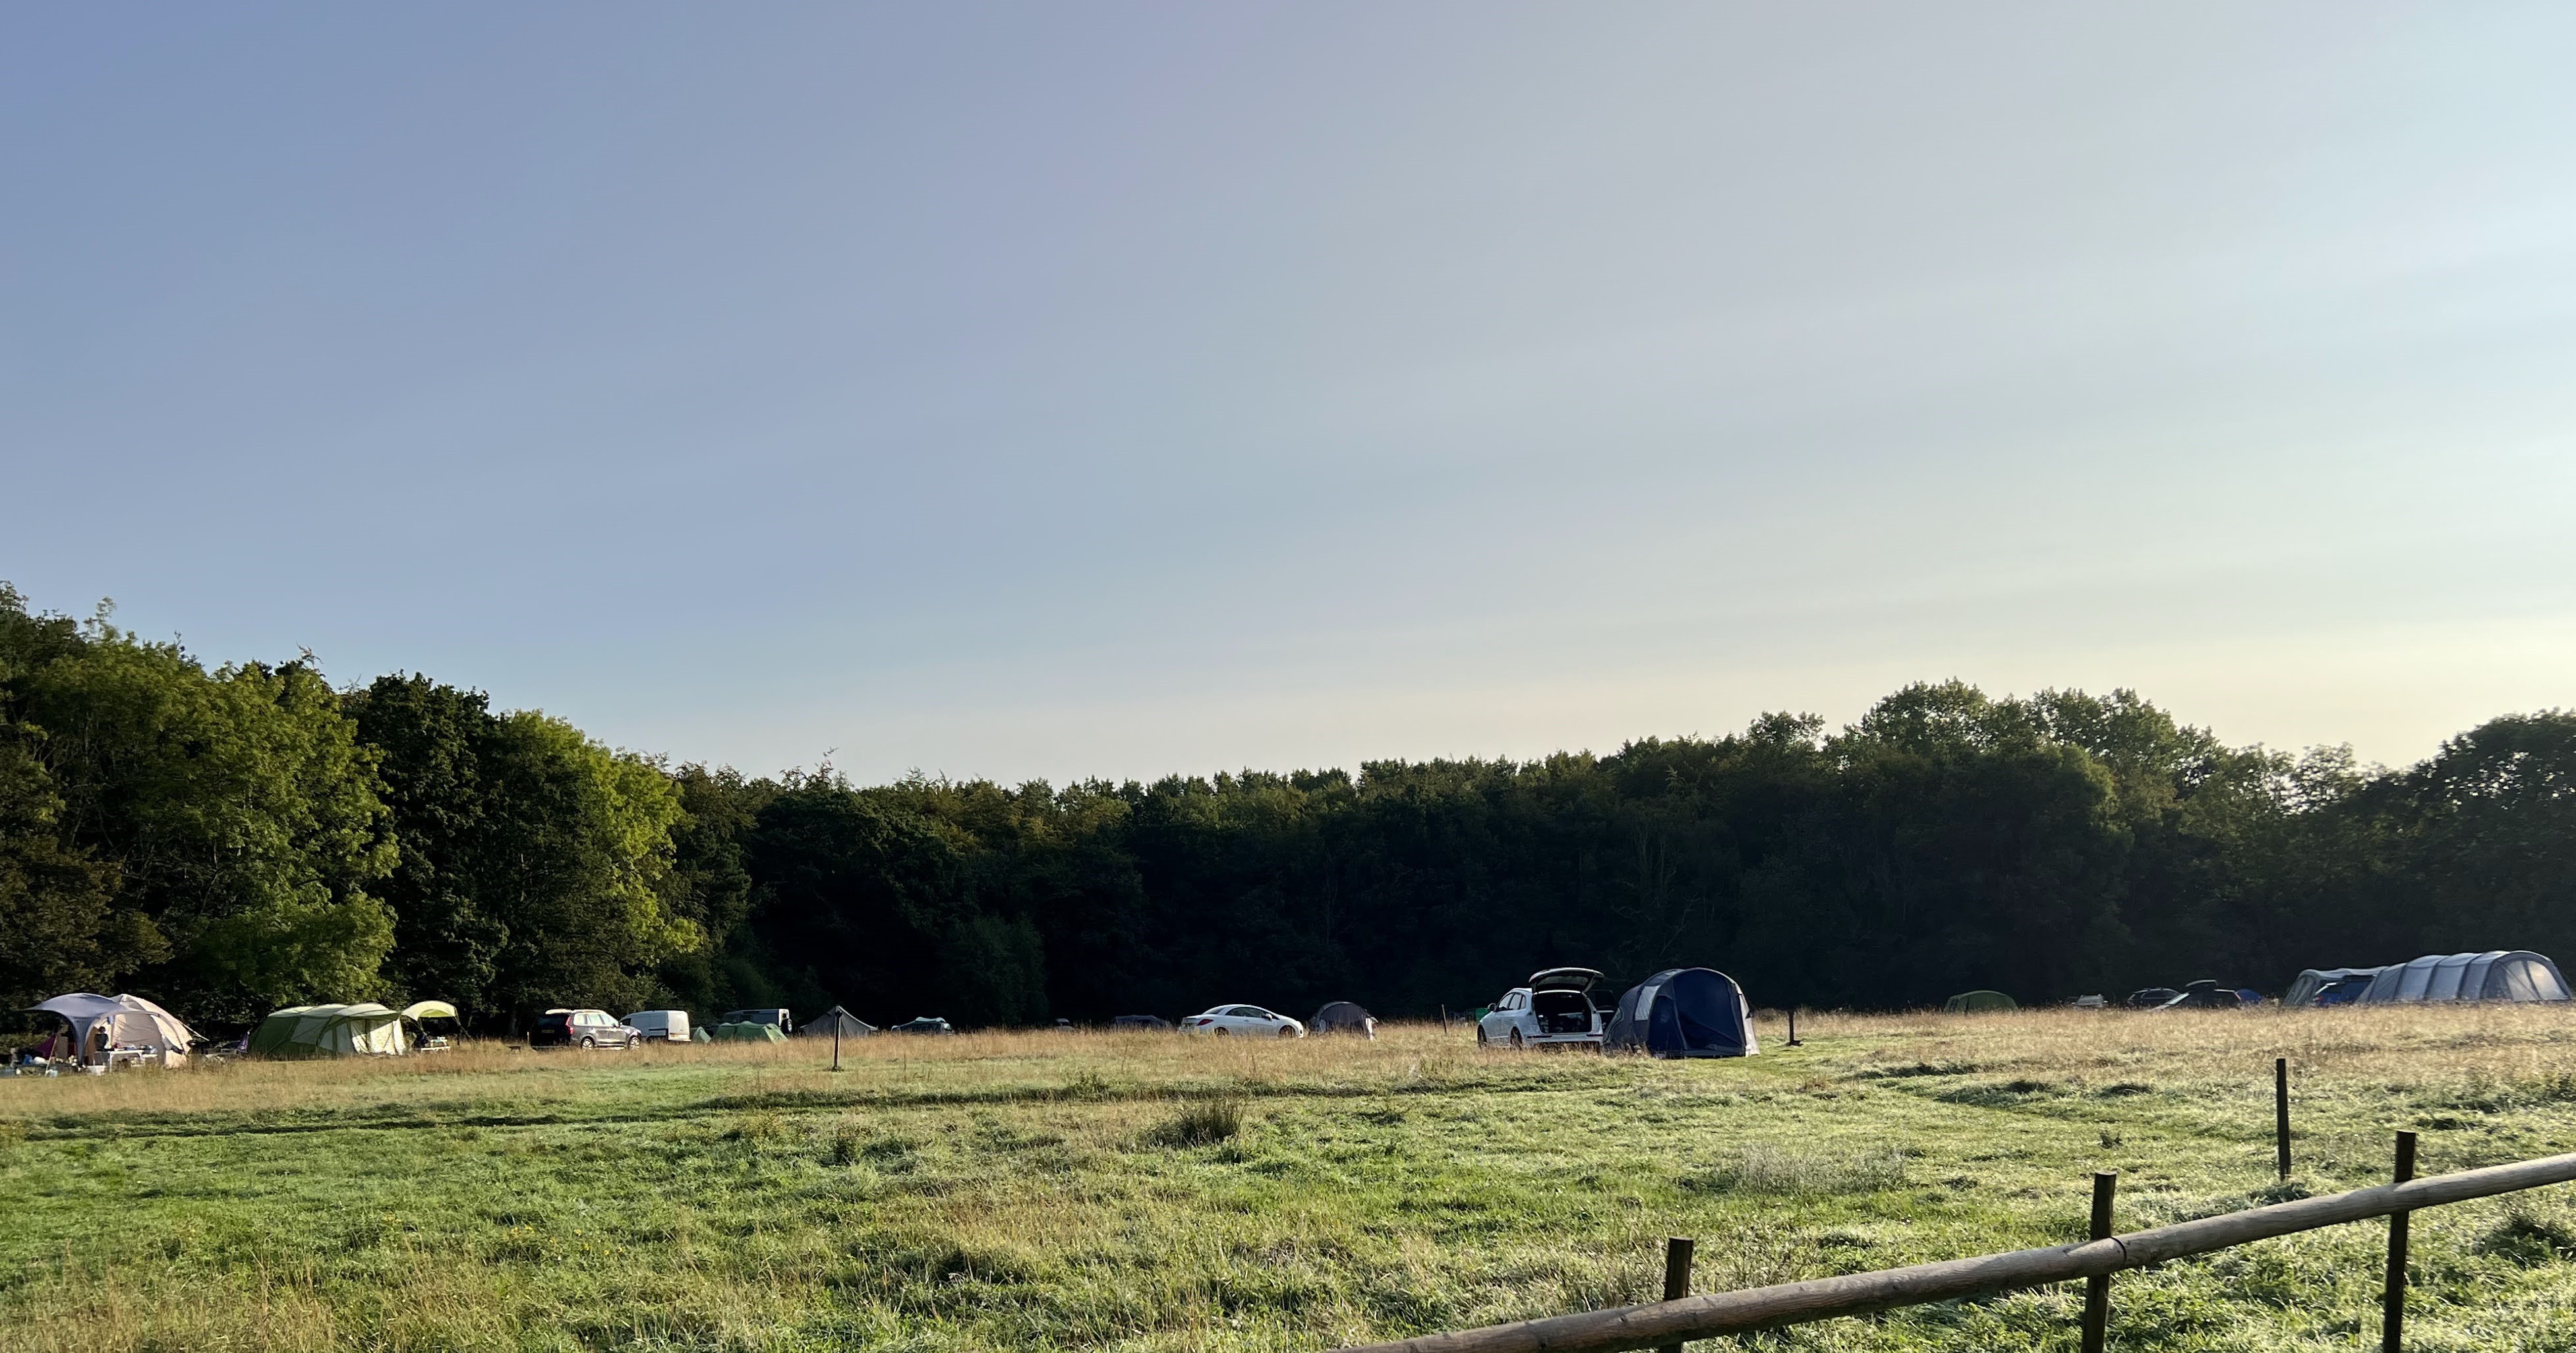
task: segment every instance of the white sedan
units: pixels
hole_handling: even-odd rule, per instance
[[[1183,1021],[1183,1032],[1195,1034],[1284,1038],[1301,1038],[1307,1035],[1305,1027],[1298,1021],[1257,1006],[1245,1005],[1220,1005]]]

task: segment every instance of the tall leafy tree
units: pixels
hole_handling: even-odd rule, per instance
[[[116,868],[115,917],[104,926],[130,960],[167,950],[140,975],[211,1020],[245,1020],[277,1004],[374,995],[393,934],[390,913],[367,889],[392,866],[393,850],[372,764],[326,683],[307,662],[232,665],[209,672],[176,645],[144,642],[101,621],[9,679],[19,743],[51,781],[34,793],[67,848]]]
[[[346,705],[381,762],[401,854],[385,889],[394,902],[401,942],[392,970],[406,994],[454,999],[485,1027],[512,1028],[540,1009],[566,1004],[630,1007],[656,998],[658,966],[702,945],[701,927],[665,902],[675,851],[673,834],[686,820],[680,790],[656,763],[604,747],[561,720],[530,712],[493,714],[485,696],[412,676],[387,676],[346,697]]]

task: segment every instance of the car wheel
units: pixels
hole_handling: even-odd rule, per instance
[[[1296,1030],[1292,1027],[1284,1026],[1279,1029],[1278,1034],[1279,1038],[1289,1038],[1295,1036]]]
[[[592,1037],[586,1036],[580,1040],[580,1046],[584,1051],[595,1050],[596,1046],[595,1040]]]
[[[1510,1032],[1509,1039],[1509,1045],[1515,1050],[1522,1050],[1525,1046],[1524,1036],[1520,1030],[1515,1029]]]
[[[1480,1024],[1476,1030],[1476,1043],[1481,1049],[1490,1046],[1490,1040],[1487,1032]]]
[[[1230,1035],[1230,1030],[1224,1027],[1217,1027],[1212,1032],[1214,1036],[1223,1037]]]

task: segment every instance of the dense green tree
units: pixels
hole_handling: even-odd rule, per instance
[[[676,832],[685,825],[681,786],[644,757],[612,752],[563,721],[532,712],[493,714],[484,695],[413,676],[387,676],[343,698],[351,716],[380,761],[400,856],[383,889],[394,905],[400,942],[389,972],[406,995],[452,999],[485,1027],[520,1027],[535,1012],[557,1005],[635,1006],[659,997],[658,967],[703,945],[703,930],[683,906],[668,905]]]
[[[975,1023],[1031,1023],[1047,1014],[1043,941],[1033,921],[986,898],[972,861],[977,845],[970,832],[920,811],[928,787],[917,785],[858,792],[828,773],[794,779],[760,811],[748,841],[750,872],[759,881],[749,921],[755,948],[791,1009],[840,1003],[881,1022],[935,1013]]]
[[[2447,741],[2436,756],[2360,798],[2359,808],[2388,821],[2396,869],[2375,880],[2373,913],[2411,947],[2430,949],[2530,948],[2576,956],[2576,712],[2546,711],[2539,714],[2499,718]]]
[[[859,789],[828,772],[771,780],[611,751],[566,723],[412,675],[333,696],[308,661],[206,669],[179,648],[29,608],[0,583],[0,995],[136,982],[219,1024],[289,1000],[374,994],[447,996],[497,1031],[550,1004],[850,1007],[877,1021],[937,1013],[972,1024],[1183,1011],[1243,998],[1294,1009],[1349,996],[1396,1015],[1479,1003],[1540,966],[1583,962],[1623,980],[1678,962],[1726,967],[1761,1002],[1905,1007],[1984,985],[2037,1001],[2199,977],[2277,985],[2302,966],[2394,961],[2422,952],[2496,945],[2576,952],[2576,714],[2511,715],[2460,735],[2418,767],[2384,772],[2332,747],[2297,756],[2225,744],[2128,691],[1995,698],[1960,682],[1908,685],[1836,732],[1812,715],[1768,714],[1732,736],[1659,739],[1529,761],[1443,760],[1067,786],[925,779]]]
[[[482,692],[462,690],[413,675],[384,677],[343,697],[361,737],[379,753],[383,795],[395,822],[398,862],[378,889],[395,912],[397,945],[386,975],[403,996],[447,998],[478,1019],[492,1010],[510,926],[484,906],[483,895],[494,876],[485,833],[493,791],[482,766],[499,729]]]
[[[329,688],[307,662],[235,665],[208,672],[175,644],[146,643],[99,620],[65,644],[58,629],[12,617],[8,630],[45,634],[51,650],[9,677],[11,714],[19,742],[51,783],[30,792],[70,853],[115,867],[114,913],[101,923],[112,973],[140,965],[148,982],[214,1020],[242,1019],[293,1001],[373,995],[393,936],[390,914],[367,888],[392,865],[393,852],[371,762]]]

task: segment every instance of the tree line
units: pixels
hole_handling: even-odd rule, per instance
[[[1903,1009],[1983,986],[2035,1003],[2205,977],[2277,991],[2299,967],[2390,962],[2433,951],[2515,947],[2576,956],[2576,714],[2554,711],[2492,719],[2407,769],[2358,766],[2348,751],[2231,747],[2127,691],[1996,698],[1958,682],[1906,686],[1839,730],[1810,715],[1769,714],[1727,737],[1640,738],[1613,752],[1054,785],[921,778],[860,787],[828,769],[763,777],[610,749],[564,721],[411,673],[335,690],[309,657],[209,667],[178,645],[31,607],[0,582],[0,996],[12,1010],[68,989],[141,990],[206,1026],[242,1025],[277,1006],[322,1000],[450,998],[485,1032],[514,1031],[547,1006],[849,1009],[879,1023],[930,1013],[977,1025],[1178,1013],[1233,999],[1302,1010],[1343,997],[1396,1017],[1485,1002],[1536,967],[1577,962],[1628,979],[1674,963],[1722,967],[1760,1004]]]

